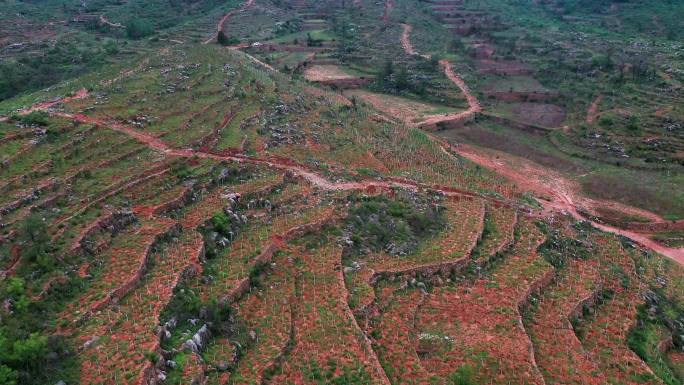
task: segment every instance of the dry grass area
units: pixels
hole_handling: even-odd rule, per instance
[[[409,124],[413,124],[424,121],[429,117],[436,115],[445,115],[459,112],[452,108],[447,108],[440,106],[423,103],[418,101],[405,98],[388,95],[379,94],[361,90],[350,90],[343,93],[348,98],[355,98],[368,104],[380,111],[390,118]]]
[[[338,66],[334,65],[313,65],[304,69],[304,76],[306,80],[314,82],[330,81],[339,80],[351,79],[355,79],[358,77],[344,71],[344,69]]]

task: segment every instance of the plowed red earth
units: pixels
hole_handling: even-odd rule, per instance
[[[593,202],[579,195],[576,189],[570,187],[571,183],[561,176],[528,162],[521,169],[520,164],[515,166],[498,160],[503,154],[491,152],[484,152],[474,147],[462,145],[454,146],[442,141],[442,146],[447,146],[454,152],[484,167],[492,170],[512,180],[524,191],[530,191],[547,198],[543,203],[546,215],[552,212],[562,212],[567,213],[579,220],[589,220],[577,211],[585,205],[598,205],[607,204],[615,206],[615,202]],[[641,245],[674,260],[684,266],[684,248],[673,248],[667,247],[639,233],[611,226],[590,221],[595,227],[604,231],[624,236]],[[470,106],[469,110],[456,116],[452,119],[444,119],[444,117],[435,117],[433,122],[449,120],[462,120],[482,111],[479,101],[470,91],[463,81],[453,70],[450,63],[445,60],[440,61],[446,74],[462,91],[466,97]],[[411,26],[404,24],[404,33],[402,37],[402,44],[406,52],[411,55],[418,55],[411,44],[410,39]],[[592,105],[589,115],[595,114],[594,110],[598,109],[599,98]],[[634,211],[633,207],[625,207],[626,210]]]
[[[347,191],[352,190],[367,190],[375,188],[385,189],[395,187],[400,187],[412,190],[425,189],[437,190],[448,196],[460,196],[481,197],[480,195],[444,186],[428,186],[408,180],[400,179],[392,179],[388,181],[368,180],[357,182],[330,182],[325,178],[288,159],[278,158],[260,158],[236,153],[231,155],[187,149],[176,149],[160,139],[119,122],[102,120],[80,113],[51,112],[53,115],[83,123],[90,123],[124,133],[148,147],[170,156],[189,158],[196,157],[200,158],[259,164],[290,172],[325,190]],[[495,156],[472,147],[463,145],[455,146],[431,136],[440,143],[445,152],[450,150],[478,164],[512,180],[524,191],[531,191],[548,199],[542,200],[545,210],[540,214],[549,215],[554,212],[568,213],[578,220],[590,220],[579,213],[581,205],[575,202],[575,192],[568,186],[569,182],[563,178],[528,162],[522,170],[518,165],[514,166],[497,160],[501,153]],[[643,246],[674,260],[684,266],[684,248],[675,248],[667,247],[641,234],[611,226],[590,221],[596,227],[604,231],[624,236]],[[442,62],[448,77],[463,90],[471,105],[471,109],[465,113],[474,114],[482,110],[475,96],[471,94],[462,79],[454,73],[449,62]],[[70,101],[72,97],[36,105],[25,111],[49,111],[52,106]],[[87,91],[81,91],[76,96],[80,99],[87,97]],[[498,201],[504,204],[510,203]]]
[[[106,127],[126,134],[150,148],[157,150],[168,155],[187,158],[194,157],[269,165],[277,169],[291,172],[323,190],[366,190],[374,188],[381,188],[401,187],[413,190],[428,188],[439,191],[449,196],[477,196],[479,195],[442,186],[426,186],[409,180],[395,179],[388,181],[367,180],[359,182],[332,182],[289,159],[281,158],[259,158],[236,153],[228,155],[212,152],[173,148],[161,139],[139,131],[122,123],[102,120],[79,113],[74,114],[52,111],[54,115],[84,123],[90,123]],[[484,152],[472,147],[461,145],[457,147],[437,139],[445,152],[452,151],[486,168],[493,170],[517,183],[523,191],[530,191],[547,198],[541,202],[545,208],[541,214],[550,215],[553,211],[566,213],[579,220],[589,220],[579,213],[582,201],[564,178],[530,164],[525,164],[526,168],[513,167],[509,164],[499,161],[489,152]],[[594,226],[604,231],[622,235],[641,245],[670,258],[684,266],[684,248],[672,248],[664,246],[638,233],[591,221]],[[460,88],[468,101],[470,108],[466,111],[452,116],[447,120],[466,120],[483,110],[476,96],[472,94],[466,84],[454,71],[450,62],[442,59],[441,64],[447,77]],[[74,96],[35,105],[23,113],[41,110],[48,111],[55,105],[73,100],[86,98],[88,94],[86,90],[81,90]],[[403,43],[408,52],[415,52],[407,42],[410,29],[405,27]],[[432,124],[445,120],[444,115],[428,119],[425,123]]]

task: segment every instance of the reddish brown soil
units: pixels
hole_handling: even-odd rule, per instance
[[[61,319],[68,321],[65,325],[63,332],[69,333],[74,331],[75,322],[80,323],[88,319],[98,311],[108,307],[112,303],[119,301],[134,289],[139,283],[143,276],[154,245],[163,237],[171,233],[177,225],[174,221],[167,219],[155,219],[143,223],[141,227],[127,230],[134,242],[119,245],[119,247],[111,249],[107,252],[108,263],[102,272],[102,276],[84,294],[78,302],[74,303],[60,315]]]
[[[547,284],[553,275],[553,269],[534,252],[545,239],[530,221],[523,225],[523,236],[505,262],[494,271],[492,279],[476,281],[472,287],[450,287],[438,288],[428,295],[417,316],[416,332],[424,336],[443,335],[451,340],[447,348],[436,351],[426,350],[421,364],[432,374],[444,378],[464,364],[477,367],[479,353],[486,352],[485,364],[476,375],[481,383],[498,384],[544,384],[532,350],[532,344],[522,324],[519,308],[531,294]]]
[[[480,72],[485,73],[499,75],[505,75],[509,76],[514,75],[527,75],[531,73],[531,69],[524,64],[510,61],[496,61],[490,60],[484,59],[486,60],[479,60],[477,63],[477,67]]]
[[[569,319],[579,312],[581,317],[583,303],[593,300],[598,289],[596,282],[600,280],[596,261],[580,261],[574,260],[560,273],[561,277],[545,292],[550,294],[542,297],[529,327],[534,343],[537,361],[546,381],[550,383],[579,383],[596,385],[605,384],[606,380],[599,370],[598,366],[588,355],[574,331]]]
[[[302,259],[304,269],[299,280],[301,294],[298,298],[297,310],[293,319],[293,337],[294,347],[280,369],[281,374],[276,375],[269,384],[283,384],[287,383],[300,384],[310,383],[305,376],[306,369],[313,362],[317,362],[319,367],[326,367],[330,361],[337,362],[336,376],[341,375],[343,367],[354,368],[361,365],[371,376],[371,384],[390,384],[374,353],[366,339],[353,322],[354,317],[347,305],[346,298],[347,293],[339,266],[343,250],[336,245],[312,253],[301,249],[292,251]],[[334,349],[320,349],[320,347],[334,346]]]
[[[522,191],[530,191],[543,198],[540,202],[545,206],[544,215],[551,215],[555,212],[566,213],[579,220],[589,220],[578,212],[579,208],[592,204],[602,204],[602,201],[588,200],[578,193],[579,189],[562,176],[547,169],[543,169],[537,166],[519,159],[509,162],[514,158],[500,152],[484,151],[462,144],[458,146],[452,146],[453,151],[484,167],[491,169],[515,182]],[[590,221],[595,227],[604,231],[624,236],[645,247],[662,254],[684,265],[684,248],[672,248],[666,247],[637,232],[621,229],[611,226]],[[507,157],[509,161],[504,161]]]
[[[643,302],[643,298],[640,293],[644,288],[634,278],[637,274],[632,256],[614,242],[599,239],[593,243],[595,247],[594,252],[600,255],[599,259],[605,261],[605,267],[602,272],[603,284],[605,289],[613,290],[613,296],[601,304],[593,316],[586,317],[581,324],[583,345],[590,357],[602,357],[595,361],[602,373],[608,380],[604,383],[643,384],[658,384],[662,383],[653,373],[650,367],[633,352],[626,343],[629,333],[635,326],[635,320],[637,316],[637,306]],[[617,267],[622,270],[624,275],[630,282],[625,285],[615,272]],[[637,380],[648,376],[643,380]]]
[[[137,374],[136,384],[149,384],[155,373],[152,364],[143,357],[145,353],[160,352],[160,339],[155,329],[159,322],[160,314],[172,297],[174,290],[184,277],[196,273],[204,250],[202,236],[194,231],[186,240],[174,245],[160,259],[152,272],[147,274],[145,284],[126,298],[118,307],[105,310],[103,314],[94,316],[97,320],[93,324],[82,329],[78,340],[83,343],[97,335],[107,336],[105,341],[94,348],[92,354],[87,354],[81,365],[82,382],[87,383],[106,383],[116,378],[116,370]]]
[[[354,97],[369,104],[376,110],[381,111],[389,118],[410,124],[414,124],[421,121],[426,117],[443,116],[445,115],[435,115],[433,113],[440,107],[405,98],[370,92],[362,90],[352,90],[343,92],[346,97]]]
[[[304,76],[306,80],[314,82],[319,82],[339,80],[344,80],[355,79],[358,77],[344,72],[339,66],[333,65],[313,65],[308,67],[304,71]]]
[[[561,107],[553,104],[535,103],[518,103],[513,106],[511,111],[513,115],[514,119],[527,123],[544,127],[557,127],[561,125],[565,119],[566,115],[565,110]]]
[[[599,106],[604,96],[600,95],[592,102],[587,112],[586,121],[586,123],[590,125],[595,123],[599,115]]]
[[[266,159],[238,154],[225,155],[188,149],[174,149],[160,139],[117,122],[106,121],[81,114],[73,114],[53,112],[53,115],[75,120],[84,123],[91,123],[109,128],[126,134],[149,147],[171,156],[183,157],[187,158],[196,156],[201,158],[265,164],[278,169],[291,172],[319,187],[328,190],[365,190],[371,188],[389,188],[393,186],[405,187],[412,190],[429,187],[440,191],[447,195],[458,196],[479,196],[472,193],[440,186],[424,186],[418,183],[404,179],[385,182],[370,180],[359,182],[348,182],[334,183],[286,158],[270,158]],[[495,160],[491,152],[485,152],[463,145],[456,147],[440,141],[443,147],[453,151],[516,182],[523,191],[531,191],[548,199],[543,201],[546,216],[556,211],[566,212],[580,220],[587,219],[577,211],[582,205],[582,198],[567,180],[547,169],[542,169],[529,163],[519,164],[514,167],[507,163]],[[666,256],[684,265],[684,248],[668,248],[640,234],[606,225],[592,222],[599,229],[625,236],[642,245]],[[448,60],[441,62],[448,77],[464,91],[471,108],[463,114],[473,115],[481,110],[478,100],[469,90],[461,78],[454,73]],[[54,101],[34,107],[28,110],[45,110],[61,101]]]
[[[451,63],[445,59],[439,62],[442,67],[446,76],[460,89],[468,102],[469,107],[466,111],[458,113],[450,114],[437,115],[430,117],[423,121],[416,125],[430,127],[442,122],[460,123],[465,122],[471,119],[478,113],[482,111],[479,101],[470,91],[468,87],[459,75],[454,72]],[[402,24],[403,28],[402,40],[402,45],[406,53],[410,55],[419,55],[425,58],[430,58],[430,55],[421,55],[416,52],[410,40],[410,34],[413,27],[407,24]]]
[[[379,320],[373,327],[376,335],[375,343],[382,348],[377,350],[379,357],[386,367],[393,370],[388,370],[390,379],[395,384],[428,385],[429,374],[423,366],[414,348],[416,344],[416,339],[413,322],[413,316],[424,299],[423,293],[416,291],[398,295],[392,292],[393,287],[383,288],[385,294],[380,296],[389,298],[391,303],[382,306],[385,310]],[[366,333],[370,334],[371,330]]]

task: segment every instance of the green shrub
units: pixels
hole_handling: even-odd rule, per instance
[[[47,271],[51,270],[54,265],[54,260],[51,255],[51,240],[47,230],[47,226],[40,215],[34,213],[22,222],[19,228],[18,235],[18,239],[21,245],[22,257],[28,262],[36,264]]]
[[[235,45],[240,43],[240,41],[238,38],[233,36],[229,37],[222,31],[219,31],[217,35],[217,42],[222,45],[224,46],[228,46]]]
[[[212,223],[214,230],[224,235],[228,235],[231,230],[231,221],[229,217],[223,212],[217,212],[212,218]]]
[[[134,39],[139,39],[151,35],[154,31],[152,24],[148,20],[135,18],[130,20],[126,25],[126,33],[129,38]]]
[[[363,200],[350,210],[350,214],[348,218],[348,226],[351,230],[350,239],[353,243],[353,248],[356,253],[361,253],[365,250],[378,251],[385,250],[389,245],[400,254],[407,254],[413,252],[418,246],[419,242],[442,229],[444,225],[444,219],[435,206],[428,204],[420,204],[399,198],[392,200],[382,197]]]
[[[449,376],[449,385],[475,385],[476,383],[474,379],[473,380],[474,374],[474,370],[471,366],[467,365],[463,365]]]
[[[25,115],[13,115],[12,120],[18,121],[25,125],[32,126],[46,126],[48,123],[48,117],[49,117],[47,113],[43,111],[35,111]]]
[[[17,383],[18,375],[16,371],[9,367],[4,365],[0,365],[0,385],[16,385]]]
[[[180,180],[184,180],[192,176],[192,171],[191,169],[186,162],[177,162],[172,165],[171,170],[172,174]]]
[[[591,255],[590,244],[586,241],[570,238],[562,234],[561,231],[554,229],[553,230],[544,225],[540,226],[538,223],[538,227],[547,235],[546,241],[539,248],[540,253],[550,264],[559,269],[565,267],[569,259],[581,260],[588,259]]]

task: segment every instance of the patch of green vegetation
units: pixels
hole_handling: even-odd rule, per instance
[[[154,30],[152,25],[149,21],[142,19],[137,18],[133,18],[126,23],[126,33],[128,38],[135,39],[139,39],[153,34]]]
[[[326,364],[327,368],[321,368],[317,361],[312,360],[303,372],[306,379],[318,385],[356,385],[369,384],[371,381],[371,375],[359,364],[355,367],[344,366],[341,370],[341,375],[334,375],[338,369],[338,363],[333,360],[329,360]]]
[[[664,382],[669,385],[682,384],[684,380],[674,368],[669,361],[667,355],[663,354],[660,349],[660,344],[666,334],[673,333],[668,329],[666,321],[668,317],[665,309],[657,309],[657,315],[649,314],[648,305],[641,305],[638,307],[637,320],[637,326],[630,331],[627,341],[628,346],[642,359],[647,363],[658,377]],[[666,307],[677,306],[659,296],[659,303]],[[684,312],[680,309],[675,309],[675,314],[684,320]],[[676,340],[677,345],[681,346],[684,341]],[[674,338],[680,338],[678,335]]]
[[[75,378],[77,368],[71,346],[63,336],[52,336],[48,334],[49,319],[60,306],[59,291],[45,298],[45,302],[33,302],[29,297],[29,290],[25,279],[18,277],[11,277],[0,284],[0,298],[4,299],[9,306],[0,311],[0,384],[43,384],[56,377],[60,377],[69,380]]]
[[[15,115],[17,114],[11,116],[11,120],[17,121],[25,125],[30,126],[46,126],[48,123],[48,114],[43,111],[34,111],[30,113],[25,115]]]
[[[540,247],[538,251],[543,256],[545,260],[558,269],[565,267],[570,259],[581,260],[591,258],[592,245],[586,239],[586,231],[591,231],[591,227],[587,224],[579,222],[574,227],[579,230],[584,230],[584,232],[578,232],[579,238],[572,238],[562,233],[560,229],[554,229],[542,222],[536,222],[537,226],[546,234],[546,240]]]
[[[438,233],[445,225],[442,211],[439,206],[406,198],[389,199],[383,196],[368,198],[360,197],[355,199],[354,206],[350,209],[347,221],[347,228],[353,254],[366,254],[372,252],[386,251],[394,255],[407,255],[417,250],[420,242]]]
[[[100,67],[107,62],[109,54],[103,45],[89,44],[78,45],[72,42],[64,41],[50,49],[46,49],[42,55],[36,56],[25,54],[3,61],[0,65],[0,101],[7,99],[28,91],[36,90],[69,78]]]
[[[474,376],[475,372],[472,366],[467,365],[463,365],[454,372],[449,375],[448,380],[448,385],[476,385],[478,382],[475,381]]]

